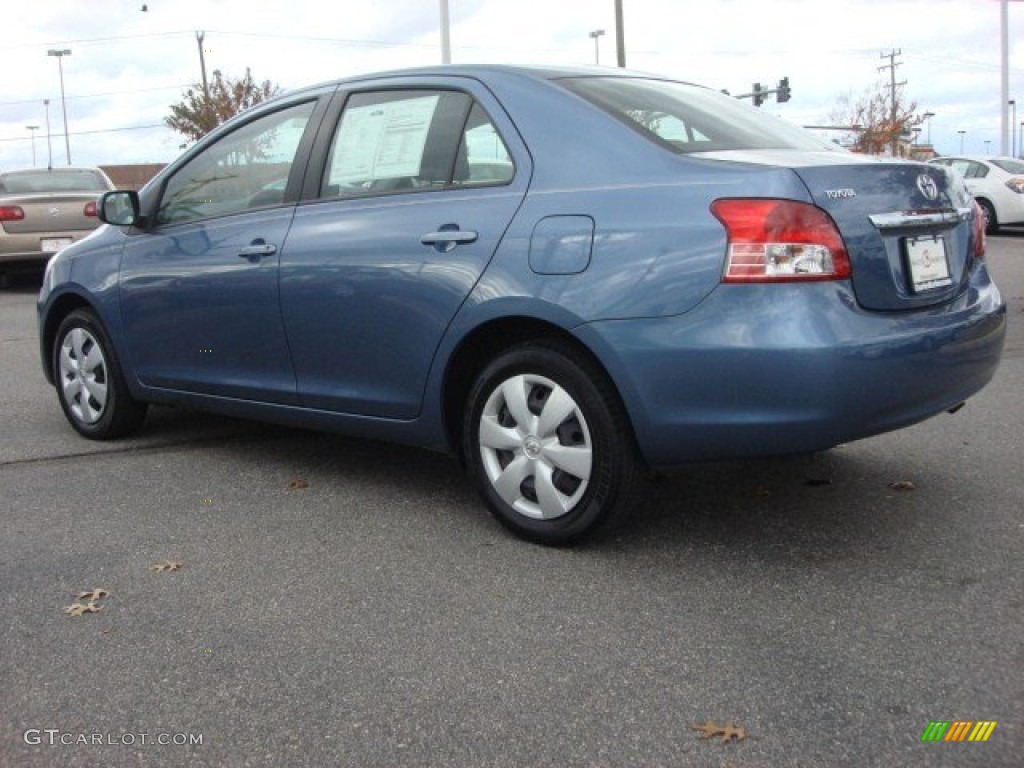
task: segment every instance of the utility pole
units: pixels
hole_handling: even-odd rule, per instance
[[[1008,124],[1008,111],[1009,79],[1008,62],[1009,58],[1008,51],[1009,46],[1008,35],[1008,0],[1001,0],[1001,107],[1000,154],[1004,156],[1007,154],[1008,142],[1008,129],[1013,130]]]
[[[204,54],[203,43],[205,35],[205,31],[195,31],[199,53],[202,75],[202,81],[204,94],[208,100],[209,97],[209,93]]]
[[[617,49],[617,66],[624,69],[626,65],[624,36],[623,11],[622,0],[615,0],[616,41]]]
[[[899,134],[896,129],[897,127],[897,88],[901,86],[906,85],[906,81],[896,82],[896,67],[903,63],[895,60],[897,56],[901,56],[901,50],[893,49],[890,54],[881,54],[881,58],[890,60],[889,64],[878,68],[879,71],[890,70],[890,93],[891,101],[890,124],[892,133],[891,144],[891,153],[893,157],[898,157],[898,150]]]
[[[440,0],[440,14],[441,36],[442,58],[442,64],[451,64],[450,36],[450,21],[448,0]]]

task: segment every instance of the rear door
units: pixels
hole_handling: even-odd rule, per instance
[[[478,82],[456,77],[429,81],[413,78],[369,83],[348,93],[335,125],[320,150],[320,172],[306,191],[313,199],[298,208],[281,262],[281,305],[302,405],[334,411],[393,418],[413,418],[419,413],[428,372],[442,335],[486,266],[525,194],[530,174],[529,156],[499,104]]]

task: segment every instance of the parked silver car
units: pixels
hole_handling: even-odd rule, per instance
[[[110,180],[99,168],[79,167],[39,168],[0,172],[0,275],[17,266],[43,265],[59,249],[81,239],[101,224],[96,216],[96,199],[101,193],[114,189]]]

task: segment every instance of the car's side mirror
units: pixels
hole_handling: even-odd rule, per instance
[[[104,193],[99,199],[97,209],[97,216],[102,222],[117,226],[130,226],[136,224],[140,217],[140,204],[137,192],[133,191],[116,191]]]

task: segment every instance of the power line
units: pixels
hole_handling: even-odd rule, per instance
[[[68,135],[80,136],[87,135],[128,131],[162,128],[172,130],[167,124],[160,124],[155,124],[104,129],[100,129],[70,132]],[[0,142],[7,142],[30,141],[32,137],[2,137]],[[62,136],[65,134],[59,133],[54,133],[50,136]]]
[[[148,88],[132,89],[91,94],[75,95],[70,94],[65,97],[69,100],[95,98],[136,93],[152,92],[164,90],[177,90],[190,88],[193,84],[178,84],[180,85],[157,86]],[[27,99],[18,101],[0,102],[0,107],[7,106],[30,104],[34,104],[43,100],[41,99]]]

